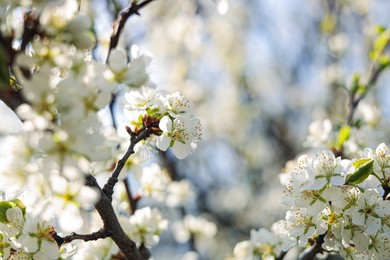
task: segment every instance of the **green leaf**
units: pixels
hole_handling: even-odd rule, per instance
[[[379,25],[374,29],[376,29],[376,33],[379,35],[385,31],[386,31],[386,27]]]
[[[362,158],[364,159],[360,159],[354,162],[353,165],[355,169],[356,169],[362,165],[370,161],[372,161],[372,159],[368,158]]]
[[[390,56],[388,55],[383,55],[379,57],[378,62],[379,64],[383,69],[389,66],[390,64]]]
[[[7,224],[8,222],[6,215],[6,211],[11,208],[15,206],[15,203],[7,201],[1,201],[0,204],[0,222]]]
[[[26,212],[26,207],[22,201],[18,199],[14,199],[10,201],[12,202],[18,207],[22,210],[23,214],[27,213]]]
[[[350,136],[351,130],[350,126],[346,125],[341,128],[338,133],[338,137],[337,141],[340,148],[343,146],[344,142],[348,140]]]
[[[356,73],[356,74],[353,75],[352,83],[352,87],[351,89],[353,93],[356,93],[360,86],[360,75]]]
[[[320,25],[321,29],[321,31],[327,34],[331,33],[335,30],[336,24],[336,18],[330,14],[325,14],[323,17],[323,18]]]
[[[390,40],[390,32],[387,30],[379,30],[380,32],[377,38],[376,38],[374,42],[372,51],[370,52],[370,56],[371,60],[376,61],[382,54],[385,48],[388,44]]]
[[[347,177],[346,184],[359,184],[361,183],[372,173],[373,169],[374,160],[367,158],[366,158],[355,161],[353,165],[356,169],[354,173],[353,173]]]

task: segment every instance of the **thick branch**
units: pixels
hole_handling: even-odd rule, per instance
[[[96,232],[89,234],[79,234],[73,233],[70,235],[63,238],[59,236],[54,232],[53,232],[52,236],[57,242],[60,246],[64,243],[68,243],[74,240],[80,239],[86,241],[92,241],[109,237],[112,238],[127,259],[132,260],[141,260],[146,259],[138,248],[135,242],[129,238],[121,226],[113,208],[111,204],[111,200],[107,198],[107,197],[101,189],[96,180],[92,175],[88,175],[86,181],[86,185],[100,191],[100,197],[99,201],[94,205],[99,214],[103,222],[103,228],[102,228]]]
[[[100,188],[95,178],[91,175],[87,177],[87,186],[99,189],[101,194],[100,200],[96,203],[95,207],[99,214],[104,224],[104,230],[106,230],[108,236],[111,237],[118,246],[123,253],[127,259],[136,260],[142,260],[143,258],[135,242],[128,237],[123,229],[120,224],[113,208],[111,204],[111,201]]]

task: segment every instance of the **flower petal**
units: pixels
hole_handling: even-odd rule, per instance
[[[160,150],[165,151],[166,151],[170,144],[171,138],[162,134],[162,135],[157,138],[156,145]]]
[[[172,149],[175,156],[179,159],[183,159],[189,155],[191,151],[191,145],[187,144],[182,144],[184,143],[178,142],[176,141],[173,146]]]

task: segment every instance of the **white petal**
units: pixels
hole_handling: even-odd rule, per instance
[[[358,225],[364,225],[365,220],[365,216],[361,213],[357,212],[354,212],[352,216],[352,220],[353,224]]]
[[[83,186],[85,187],[82,187],[77,197],[77,199],[83,207],[90,208],[88,207],[93,207],[95,202],[99,199],[100,195],[95,189],[89,187]]]
[[[179,159],[183,159],[187,157],[190,154],[191,150],[191,145],[187,144],[184,144],[180,142],[176,141],[173,146],[172,149],[175,156]]]
[[[327,180],[324,178],[317,178],[315,181],[310,184],[307,188],[309,190],[318,190],[325,186],[327,184]]]
[[[333,185],[337,186],[341,186],[345,182],[344,177],[340,176],[332,176],[330,179],[330,183]]]
[[[369,243],[369,239],[363,234],[359,232],[357,232],[354,234],[353,241],[356,247],[359,251],[366,251],[368,247]]]
[[[380,229],[381,225],[381,220],[379,218],[375,218],[375,217],[370,216],[367,218],[366,225],[367,223],[366,232],[369,235],[374,235]]]
[[[159,124],[159,128],[164,132],[168,132],[168,133],[172,131],[172,120],[167,116],[163,116],[165,117],[162,117]]]
[[[46,240],[42,240],[41,249],[45,254],[45,256],[49,258],[50,259],[57,259],[59,256],[59,250],[57,246],[54,242],[50,242]]]
[[[84,222],[81,216],[79,208],[73,205],[69,204],[63,212],[59,218],[59,224],[61,228],[64,232],[75,232],[82,228]]]
[[[126,54],[124,51],[116,49],[115,49],[110,52],[109,61],[110,68],[115,72],[119,72],[125,68],[127,64],[127,59]]]
[[[298,227],[292,227],[294,228],[290,228],[289,231],[289,235],[293,237],[297,237],[305,233],[303,232],[305,231],[304,228]]]
[[[157,138],[156,145],[160,150],[165,151],[166,151],[170,144],[171,138],[163,135],[163,134]]]

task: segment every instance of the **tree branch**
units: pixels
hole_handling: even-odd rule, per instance
[[[377,63],[379,62],[374,62],[371,66],[366,84],[365,83],[366,88],[367,88],[365,92],[360,95],[360,96],[356,97],[354,92],[352,91],[351,90],[350,101],[350,110],[347,119],[347,124],[352,127],[352,121],[357,108],[361,100],[366,96],[369,89],[376,84],[380,74],[387,66],[382,66]],[[390,44],[388,42],[387,46]]]
[[[105,238],[109,237],[112,238],[127,259],[132,260],[143,260],[148,258],[144,258],[141,252],[137,247],[136,243],[129,238],[121,226],[113,208],[111,204],[111,200],[107,197],[98,184],[95,178],[90,174],[86,179],[86,186],[91,187],[100,191],[100,198],[96,204],[95,203],[95,208],[98,212],[103,222],[103,228],[97,231],[90,234],[79,234],[73,233],[70,235],[63,238],[59,236],[54,232],[51,235],[57,242],[60,246],[64,243],[68,243],[74,240],[80,239],[86,241],[91,241]]]
[[[130,206],[130,213],[132,216],[135,212],[137,208],[138,201],[140,200],[140,196],[138,195],[135,196],[137,197],[134,197],[131,191],[131,189],[128,183],[128,179],[127,177],[124,181],[124,186],[125,184],[126,191]]]
[[[101,196],[95,207],[103,221],[104,225],[103,230],[105,230],[106,234],[113,239],[128,260],[129,259],[142,260],[143,258],[141,254],[134,241],[129,238],[123,229],[120,224],[113,208],[111,204],[111,201],[100,188],[95,178],[91,175],[88,175],[86,185],[94,188],[98,188],[101,192],[100,193]]]
[[[118,177],[121,171],[125,165],[130,155],[134,154],[134,147],[139,141],[147,139],[150,135],[155,134],[157,134],[158,128],[157,132],[154,127],[149,127],[147,126],[136,132],[131,132],[130,144],[125,154],[124,155],[117,163],[114,170],[111,175],[107,182],[104,186],[102,190],[109,200],[111,201],[112,199],[113,190],[115,185],[118,181]],[[152,124],[154,125],[157,123],[155,122]]]
[[[116,20],[113,24],[112,33],[111,32],[110,43],[106,63],[107,63],[111,50],[115,48],[118,44],[120,35],[128,18],[133,15],[140,15],[139,11],[147,5],[154,1],[155,0],[146,0],[138,4],[134,0],[131,5],[131,6],[121,11],[118,16]]]
[[[325,249],[322,248],[322,243],[323,245],[324,241],[325,234],[317,237],[314,244],[310,249],[310,250],[303,254],[299,259],[300,260],[310,260],[315,259],[316,254],[321,252]]]
[[[74,241],[72,240],[77,240],[79,239],[85,241],[85,242],[90,241],[94,241],[102,238],[103,239],[107,237],[109,237],[108,231],[102,228],[96,232],[94,232],[90,234],[81,234],[73,233],[70,235],[63,238],[63,243],[68,243]]]
[[[106,60],[106,64],[108,64],[109,57],[112,50],[117,47],[121,33],[122,32],[126,22],[132,15],[140,15],[139,11],[147,5],[155,0],[146,0],[138,4],[134,0],[131,5],[131,6],[121,11],[116,19],[113,24],[112,32],[110,38],[110,43],[108,52]],[[110,101],[109,108],[112,120],[113,127],[117,129],[117,124],[114,115],[114,106],[116,101],[117,95],[116,93],[113,93]]]

